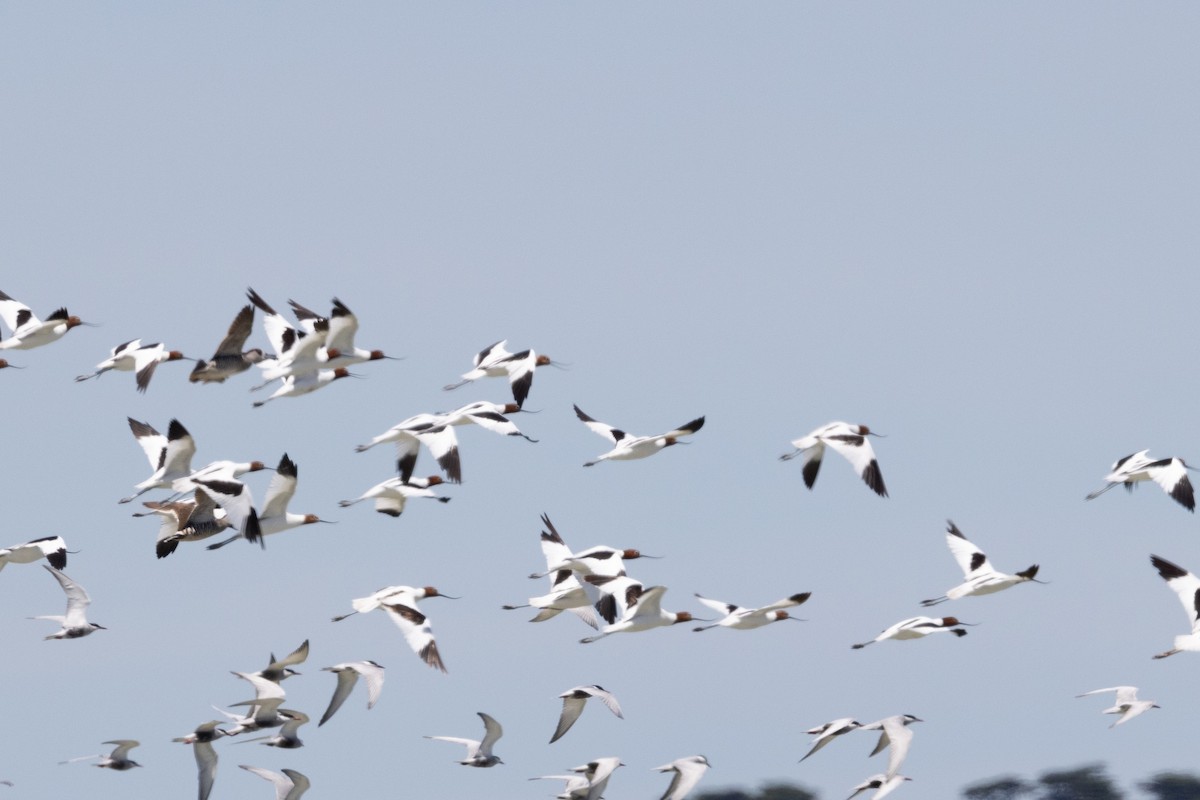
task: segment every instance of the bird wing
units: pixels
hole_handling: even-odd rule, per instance
[[[329,327],[325,342],[325,346],[330,349],[336,349],[343,353],[349,353],[355,349],[354,340],[359,324],[356,316],[339,299],[333,298],[333,310],[329,319]]]
[[[65,627],[73,627],[86,624],[85,610],[91,601],[85,590],[60,570],[48,565],[43,565],[56,579],[66,594],[67,600],[67,607],[63,623]]]
[[[331,718],[342,705],[350,694],[358,678],[358,673],[348,667],[350,665],[339,665],[340,668],[330,668],[336,672],[337,682],[334,693],[328,706],[319,721],[318,726],[322,725]]]
[[[260,514],[260,518],[283,516],[287,513],[287,508],[296,491],[298,478],[298,470],[296,464],[284,453],[270,482],[268,488]]]
[[[159,463],[154,467],[163,469],[165,475],[185,475],[191,472],[191,462],[196,448],[195,441],[185,427],[174,418],[169,423],[164,452]]]
[[[351,669],[361,675],[367,687],[368,695],[368,709],[372,708],[379,699],[384,681],[385,670],[383,666],[367,661],[350,663]]]
[[[117,745],[110,754],[110,758],[116,761],[123,761],[128,758],[128,754],[131,749],[140,745],[140,742],[136,740],[111,740],[102,743]]]
[[[612,443],[616,444],[630,435],[626,432],[605,423],[600,422],[589,416],[576,405],[573,407],[578,418],[591,430],[602,437],[609,439]]]
[[[150,425],[128,417],[127,421],[136,441],[143,450],[153,470],[157,471],[160,467],[164,457],[163,452],[167,445],[167,439]]]
[[[1150,478],[1174,499],[1190,510],[1195,508],[1194,491],[1182,460],[1178,458],[1169,458],[1147,464],[1145,469]]]
[[[441,425],[415,434],[417,440],[425,445],[443,470],[451,482],[462,483],[461,466],[456,436],[451,425]]]
[[[1116,701],[1118,705],[1130,700],[1136,700],[1137,687],[1127,686],[1117,686],[1098,689],[1083,693],[1075,696],[1078,698],[1111,692],[1117,692]]]
[[[887,494],[873,449],[866,435],[855,433],[837,433],[823,437],[823,441],[836,452],[848,460],[858,474],[871,489],[882,496]]]
[[[256,701],[271,699],[277,699],[281,701],[286,697],[285,691],[280,684],[253,673],[234,672],[232,674],[249,682],[254,687],[256,694]]]
[[[883,729],[890,742],[887,776],[889,779],[896,775],[900,766],[906,757],[913,737],[913,731],[898,718],[889,718],[883,721]]]
[[[695,433],[703,427],[706,418],[702,416],[686,423],[672,430],[653,438],[658,438],[671,437],[676,438]]]
[[[0,318],[15,336],[19,328],[31,323],[35,326],[40,324],[40,320],[35,316],[29,307],[0,291]]]
[[[143,348],[138,347],[132,350],[134,365],[136,385],[139,392],[145,392],[157,366],[166,350],[161,343],[156,346]]]
[[[282,800],[297,800],[310,788],[311,784],[310,780],[304,774],[289,768],[285,768],[281,771],[292,781],[293,786]]]
[[[281,659],[275,659],[272,654],[271,663],[268,665],[267,670],[281,670],[292,665],[302,663],[307,659],[309,652],[309,641],[306,639],[301,645],[288,655]]]
[[[258,533],[250,534],[258,528],[257,513],[253,506],[253,500],[249,489],[243,482],[233,479],[226,480],[196,480],[195,483],[205,488],[214,501],[224,509],[231,526],[252,541],[258,538]]]
[[[670,785],[660,800],[683,800],[696,785],[709,767],[706,762],[692,758],[682,758],[656,769],[660,771],[674,770],[675,774]]]
[[[231,324],[226,335],[222,340],[215,351],[214,356],[231,355],[241,355],[246,341],[252,330],[254,311],[253,305],[246,305],[237,314]]]
[[[663,586],[654,586],[643,589],[637,600],[637,604],[634,608],[633,614],[654,617],[658,616],[661,612],[661,600],[667,589]],[[625,616],[630,616],[627,611]]]
[[[551,744],[560,738],[575,724],[585,707],[587,699],[573,696],[569,694],[563,698],[563,706],[558,723],[550,741]]]
[[[795,606],[800,605],[807,601],[811,595],[811,592],[802,592],[774,602],[768,605],[752,610],[757,614],[764,614],[773,611]]]
[[[218,758],[211,742],[195,742],[193,746],[194,754],[198,769],[198,781],[199,785],[198,800],[207,800],[212,790],[215,777]]]
[[[1166,580],[1168,585],[1178,596],[1187,614],[1193,633],[1200,633],[1200,580],[1195,575],[1160,557],[1152,555],[1151,560],[1153,565],[1158,569],[1160,576]]]
[[[704,605],[724,615],[733,614],[747,610],[734,604],[704,597],[695,593],[695,597]]]
[[[812,489],[818,476],[825,449],[824,444],[818,441],[816,444],[802,451],[802,477],[807,488]]]
[[[948,527],[946,537],[947,545],[963,573],[965,578],[969,579],[977,575],[994,571],[985,554],[975,545],[968,540],[952,521],[948,521]]]
[[[537,359],[536,353],[531,349],[510,356],[503,360],[503,365],[507,373],[514,402],[519,406],[523,406],[531,388]]]
[[[485,348],[475,355],[473,361],[473,365],[477,368],[481,368],[485,369],[490,366],[511,356],[511,354],[504,348],[508,340],[501,340]]]
[[[275,788],[276,792],[276,800],[285,800],[293,785],[293,781],[285,775],[267,769],[245,765],[239,765],[240,768],[256,775],[271,782]]]
[[[440,657],[430,624],[425,615],[414,607],[401,602],[392,602],[382,604],[392,620],[402,631],[410,648],[423,660],[432,667],[439,669],[443,672],[447,671]]]
[[[497,740],[503,735],[503,729],[499,722],[489,715],[482,712],[477,712],[479,717],[482,719],[485,726],[485,734],[479,746],[479,753],[488,756],[492,755],[492,749]]]

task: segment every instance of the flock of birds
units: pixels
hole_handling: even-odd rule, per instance
[[[153,490],[167,493],[134,515],[159,518],[156,557],[169,557],[180,545],[230,534],[207,548],[217,549],[239,539],[265,546],[265,537],[325,519],[287,510],[298,487],[298,466],[285,452],[274,469],[260,462],[216,461],[194,468],[195,441],[179,419],[171,419],[164,436],[149,423],[128,418],[128,424],[152,471],[118,502],[128,503]],[[549,591],[504,609],[535,608],[534,622],[543,622],[567,610],[596,631],[579,641],[589,644],[618,633],[634,633],[696,621],[696,633],[720,627],[746,631],[795,618],[789,610],[808,601],[810,592],[795,592],[765,606],[751,608],[696,595],[697,602],[720,616],[708,620],[662,607],[666,586],[645,584],[627,574],[625,562],[650,557],[635,550],[598,546],[572,551],[545,513],[540,541],[547,569],[529,577],[550,579]],[[262,373],[256,390],[279,384],[256,408],[274,399],[306,395],[350,375],[349,366],[390,357],[355,346],[358,318],[336,297],[328,317],[290,301],[297,324],[291,324],[252,289],[211,358],[195,360],[189,381],[221,383],[255,367]],[[508,417],[524,408],[537,368],[557,364],[532,350],[509,352],[503,340],[476,353],[472,368],[447,390],[491,376],[508,380],[513,402],[474,402],[449,412],[415,414],[356,448],[359,453],[388,442],[396,447],[396,474],[339,505],[347,507],[370,499],[379,513],[399,517],[411,497],[448,502],[434,488],[463,481],[456,428],[472,424],[497,434],[531,441]],[[208,720],[175,741],[191,746],[198,766],[198,800],[207,800],[214,786],[218,760],[216,740],[262,730],[262,744],[287,750],[304,746],[298,731],[311,717],[288,707],[282,684],[308,656],[308,641],[258,672],[233,672],[253,688],[255,697],[231,705],[246,712],[220,711],[225,720]],[[833,421],[796,440],[781,460],[802,459],[801,479],[812,490],[827,448],[846,459],[866,486],[881,498],[888,495],[867,426]],[[911,746],[916,715],[902,714],[863,724],[847,716],[809,729],[814,739],[802,762],[839,737],[857,730],[881,731],[872,755],[888,751],[887,768],[853,787],[852,797],[873,790],[872,800],[884,797],[912,779],[899,773]],[[38,617],[61,625],[48,639],[75,639],[105,628],[87,619],[90,596],[66,571],[69,548],[59,535],[0,549],[0,567],[42,561],[67,598],[64,615]],[[381,608],[402,632],[408,646],[428,667],[447,672],[422,601],[443,596],[436,588],[395,585],[351,601],[352,610],[333,621]],[[949,521],[945,541],[964,578],[942,595],[922,602],[925,608],[1037,581],[1038,565],[1010,574],[995,570],[986,554]],[[1116,486],[1152,481],[1191,512],[1196,504],[1187,465],[1181,458],[1153,459],[1143,450],[1117,461],[1092,499]],[[0,340],[0,350],[28,350],[50,344],[84,322],[61,307],[42,321],[25,305],[0,291],[0,317],[10,334]],[[703,429],[703,415],[663,433],[640,437],[593,418],[575,405],[576,417],[611,447],[583,465],[647,458]],[[116,346],[81,382],[114,371],[134,372],[137,391],[146,392],[159,363],[191,359],[162,345],[133,340]],[[1157,658],[1200,649],[1200,577],[1155,554],[1150,562],[1183,604],[1192,628]],[[322,668],[336,675],[335,691],[317,726],[327,723],[362,680],[372,709],[381,694],[385,668],[366,659]],[[621,760],[602,756],[565,773],[532,778],[564,781],[559,800],[600,800]],[[917,640],[938,632],[964,637],[970,625],[954,617],[915,616],[896,622],[854,649],[886,640]],[[590,699],[597,699],[619,718],[624,718],[616,697],[599,685],[585,685],[562,692],[562,710],[549,742],[558,741],[577,723]],[[484,769],[504,762],[494,751],[504,729],[494,717],[479,711],[484,728],[481,740],[447,736],[425,737],[466,747],[462,765]],[[673,774],[661,800],[684,800],[709,768],[706,757],[694,754],[655,768]],[[1119,686],[1085,692],[1078,697],[1115,692],[1113,728],[1159,705],[1137,698],[1137,687]],[[295,800],[310,788],[308,778],[294,770],[272,771],[244,764],[242,768],[272,783],[278,800]],[[129,756],[137,740],[114,739],[112,752],[65,761],[96,759],[94,766],[122,771],[141,766]],[[257,503],[242,476],[264,469],[274,472],[262,503]],[[273,353],[246,348],[257,310]],[[442,474],[414,476],[420,450],[426,449]],[[0,358],[0,368],[21,366]]]

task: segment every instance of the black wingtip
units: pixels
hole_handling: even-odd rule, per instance
[[[888,493],[884,484],[878,464],[876,459],[872,459],[864,471],[862,476],[865,483],[881,497],[888,497]]]

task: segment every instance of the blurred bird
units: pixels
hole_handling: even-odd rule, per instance
[[[416,464],[420,446],[424,445],[442,468],[451,483],[461,483],[462,477],[457,438],[448,418],[438,415],[422,413],[403,420],[365,444],[355,447],[356,452],[363,452],[379,444],[394,442],[397,448],[397,468],[402,482],[409,482]]]
[[[1118,686],[1094,690],[1077,695],[1076,698],[1111,692],[1116,692],[1115,705],[1102,711],[1103,714],[1121,714],[1120,718],[1110,725],[1111,729],[1153,708],[1162,708],[1152,701],[1137,700],[1137,687],[1129,686]]]
[[[588,699],[595,697],[600,699],[616,717],[623,719],[623,715],[616,697],[599,685],[575,686],[559,695],[563,700],[563,704],[559,721],[550,741],[551,744],[561,738],[575,723],[582,713]]]
[[[847,800],[850,800],[862,792],[872,789],[879,789],[870,800],[879,800],[889,794],[904,782],[912,779],[904,776],[896,775],[889,777],[883,774],[876,774],[854,787],[854,791]]]
[[[671,771],[675,773],[667,790],[660,800],[683,800],[697,784],[703,775],[711,767],[708,761],[702,754],[678,759],[653,769],[660,772],[667,772]]]
[[[337,674],[337,684],[329,705],[319,721],[318,726],[322,725],[331,718],[347,699],[361,675],[367,687],[368,697],[368,710],[372,709],[379,698],[384,680],[384,666],[368,659],[367,661],[347,662],[321,669]]]
[[[257,512],[258,532],[262,537],[286,531],[303,525],[330,522],[320,519],[316,514],[302,514],[289,512],[287,508],[296,491],[298,482],[298,467],[285,452],[277,466],[265,496],[261,511]],[[251,538],[242,531],[233,537],[207,546],[210,551],[224,546],[240,538]],[[259,539],[260,544],[265,548],[265,541]],[[217,495],[217,501],[221,501],[221,495]]]
[[[303,746],[303,742],[298,735],[298,728],[310,721],[309,716],[299,711],[287,709],[279,709],[278,713],[285,718],[277,734],[245,740],[241,743],[258,742],[266,746],[270,746],[282,749],[296,749]]]
[[[178,351],[167,350],[163,344],[156,343],[143,346],[140,339],[135,339],[116,346],[110,352],[109,358],[99,363],[93,373],[75,377],[76,382],[86,381],[111,370],[134,372],[137,391],[144,393],[147,389],[158,363],[188,358]]]
[[[806,486],[812,489],[820,469],[826,445],[849,461],[857,473],[870,488],[883,498],[888,496],[872,446],[866,437],[870,435],[881,436],[864,425],[853,425],[843,422],[832,422],[791,443],[795,450],[779,457],[785,461],[800,456],[804,457],[802,476]]]
[[[862,730],[882,730],[880,736],[869,757],[877,754],[886,748],[889,749],[888,768],[886,774],[887,779],[895,776],[907,756],[913,735],[908,726],[915,722],[924,721],[910,714],[905,714],[888,717],[878,721],[860,726]]]
[[[817,737],[812,742],[812,748],[799,760],[802,762],[839,736],[846,734],[861,727],[861,724],[851,718],[839,718],[814,728],[807,730],[806,733]]]
[[[66,764],[94,758],[102,759],[93,766],[107,768],[119,771],[123,771],[143,766],[127,757],[129,752],[132,748],[139,746],[139,742],[135,740],[111,740],[102,743],[116,745],[109,755],[101,754],[77,757],[58,763]]]
[[[74,639],[89,635],[96,630],[105,629],[104,626],[88,622],[86,618],[86,609],[91,601],[85,590],[61,571],[49,565],[43,565],[45,569],[51,573],[61,586],[67,597],[67,608],[64,616],[53,615],[32,617],[31,619],[43,619],[58,622],[62,629],[43,638],[48,639]]]
[[[414,478],[407,481],[400,477],[391,478],[373,486],[356,499],[339,501],[339,506],[345,508],[362,501],[372,499],[377,512],[394,517],[401,516],[409,498],[418,497],[433,499],[447,504],[452,498],[439,496],[428,487],[444,483],[440,476],[430,476],[426,478]]]
[[[284,768],[281,774],[262,768],[246,765],[239,765],[240,768],[271,782],[276,790],[276,800],[298,800],[310,787],[310,781],[306,776],[295,770]]]
[[[457,763],[468,766],[486,768],[502,763],[501,759],[493,754],[492,750],[496,742],[503,734],[502,726],[493,718],[484,712],[477,712],[485,727],[485,734],[481,741],[455,737],[435,736],[425,736],[424,738],[461,744],[467,746],[466,757]]]
[[[595,576],[589,576],[588,581],[595,584],[611,583],[616,586],[627,584],[630,591],[625,592],[626,597],[632,597],[633,602],[629,603],[626,611],[618,621],[602,628],[599,634],[581,639],[581,643],[591,643],[614,633],[643,631],[690,621],[694,619],[689,612],[669,612],[661,609],[661,600],[667,589],[663,586],[654,586],[643,589],[640,583],[626,578],[607,578],[599,579]]]
[[[368,597],[352,600],[353,611],[347,614],[334,617],[333,621],[337,622],[357,613],[365,613],[381,606],[397,626],[401,629],[410,648],[429,666],[447,672],[441,657],[428,619],[417,607],[417,600],[438,596],[456,599],[439,593],[435,587],[390,586],[380,590]]]
[[[45,321],[39,320],[28,306],[0,291],[0,318],[11,331],[10,339],[0,341],[0,350],[13,349],[31,349],[48,344],[60,338],[76,326],[89,324],[81,321],[79,317],[70,315],[65,307],[58,309],[49,315]]]
[[[261,349],[255,348],[243,352],[243,347],[252,330],[254,313],[253,305],[246,305],[240,310],[231,324],[225,337],[218,346],[212,358],[208,360],[198,360],[189,377],[190,382],[207,382],[223,383],[227,378],[245,371],[253,364],[261,363],[266,356]]]
[[[571,768],[572,772],[580,773],[587,779],[586,790],[577,794],[570,794],[570,800],[600,800],[615,769],[621,766],[625,766],[618,757],[601,757],[593,760],[583,765]]]
[[[701,603],[725,615],[723,619],[711,625],[697,627],[692,630],[697,632],[716,627],[724,627],[741,630],[758,628],[773,622],[788,619],[798,619],[789,615],[784,609],[802,604],[812,596],[810,592],[796,594],[759,608],[747,609],[732,604],[706,598],[698,594],[695,595]]]
[[[385,355],[382,350],[368,350],[356,347],[353,341],[359,326],[357,316],[336,297],[332,300],[333,308],[328,318],[328,329],[324,346],[318,353],[318,359],[326,369],[351,366],[363,362],[383,359],[397,360],[401,359]],[[302,325],[314,324],[322,317],[292,300],[288,300],[293,312]]]
[[[943,596],[922,601],[921,605],[927,607],[962,597],[989,594],[1029,581],[1043,583],[1035,578],[1040,566],[1036,564],[1016,574],[1010,575],[996,571],[984,553],[967,539],[952,521],[948,521],[947,544],[964,575],[964,582],[946,592]]]
[[[171,502],[148,501],[142,504],[151,511],[135,513],[134,517],[156,515],[162,518],[156,540],[155,549],[157,558],[162,559],[175,552],[180,542],[203,541],[231,527],[226,514],[202,488],[197,488],[194,493],[194,499]]]
[[[1191,468],[1180,458],[1172,458],[1153,460],[1148,455],[1147,449],[1120,459],[1113,464],[1110,474],[1105,477],[1106,486],[1087,495],[1085,499],[1091,500],[1117,485],[1122,485],[1131,492],[1137,482],[1152,480],[1174,499],[1190,511],[1194,513],[1195,503],[1193,487],[1186,472]]]
[[[633,460],[651,456],[669,446],[682,443],[680,437],[695,433],[703,427],[706,418],[702,416],[666,433],[650,436],[633,436],[624,431],[607,424],[597,421],[586,414],[576,405],[574,409],[578,418],[591,430],[602,437],[609,439],[614,445],[613,449],[584,464],[585,468],[606,460]]]
[[[165,437],[147,423],[128,417],[127,421],[133,435],[145,454],[153,471],[150,477],[134,486],[134,494],[121,499],[119,503],[127,503],[149,490],[157,488],[171,488],[176,491],[175,484],[186,479],[192,474],[191,461],[194,455],[196,446],[190,434],[176,418],[171,420]]]

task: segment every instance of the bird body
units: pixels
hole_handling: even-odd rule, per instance
[[[93,758],[101,759],[93,766],[111,769],[117,771],[123,771],[142,766],[128,757],[129,751],[133,748],[139,746],[139,742],[135,740],[111,740],[102,743],[116,745],[114,749],[108,754],[93,755],[74,758],[67,761],[59,762],[61,764],[65,764]]]
[[[860,649],[872,643],[889,639],[904,640],[921,638],[935,632],[949,632],[958,637],[966,636],[967,632],[960,627],[955,627],[968,623],[962,623],[955,617],[933,618],[920,616],[903,620],[887,628],[871,641],[852,645],[852,649]]]
[[[738,630],[746,630],[758,628],[777,621],[798,618],[792,617],[784,609],[802,604],[810,598],[810,592],[796,594],[762,607],[748,609],[732,604],[695,595],[701,603],[725,615],[722,619],[711,625],[698,627],[693,630],[699,632],[715,627],[725,627]]]
[[[9,563],[20,564],[31,563],[44,558],[56,569],[64,569],[67,562],[67,551],[64,539],[60,536],[48,536],[0,549],[0,571]]]
[[[661,599],[667,589],[663,586],[654,586],[642,589],[640,583],[624,577],[608,579],[616,586],[624,586],[631,591],[624,593],[627,597],[632,596],[634,600],[619,620],[602,628],[599,634],[581,639],[581,643],[590,643],[615,633],[634,633],[694,620],[689,612],[671,612],[661,609]]]
[[[72,639],[84,637],[105,627],[86,621],[86,608],[92,602],[84,589],[61,571],[49,565],[43,565],[46,570],[50,572],[60,585],[67,597],[67,606],[65,616],[38,616],[31,619],[45,619],[60,623],[61,629],[53,634],[46,636],[45,639]]]
[[[442,596],[435,587],[389,586],[365,598],[359,598],[352,601],[353,611],[348,614],[334,617],[335,622],[357,613],[364,613],[382,607],[404,635],[408,645],[427,665],[446,673],[428,618],[417,608],[417,601],[430,597]]]
[[[407,481],[399,477],[390,478],[372,487],[355,499],[339,501],[339,506],[344,508],[365,500],[374,500],[374,507],[377,512],[394,517],[401,516],[409,498],[418,497],[430,498],[443,503],[449,502],[452,498],[439,496],[429,487],[444,483],[440,476],[430,476],[426,478],[411,479]]]
[[[573,406],[577,416],[593,432],[611,441],[614,447],[609,451],[584,464],[584,466],[592,466],[605,460],[634,460],[648,457],[657,453],[666,447],[681,443],[679,438],[694,433],[703,427],[705,417],[699,417],[675,429],[662,434],[650,436],[634,436],[613,426],[597,421],[582,411],[578,406]]]
[[[55,342],[73,328],[87,323],[82,322],[79,317],[70,315],[65,307],[57,309],[43,321],[36,317],[28,306],[0,291],[0,318],[11,331],[11,337],[0,341],[0,350],[15,349],[28,350]]]
[[[440,415],[422,413],[407,418],[365,444],[356,447],[356,452],[363,452],[379,444],[394,442],[397,448],[397,468],[402,482],[408,483],[415,468],[420,446],[424,445],[442,468],[450,482],[461,483],[462,478],[457,439],[449,419]]]
[[[162,343],[142,345],[140,338],[120,344],[112,349],[108,358],[97,365],[93,373],[75,377],[77,382],[96,377],[110,370],[134,372],[137,391],[144,393],[147,389],[150,381],[158,364],[169,361],[181,360],[187,358],[181,352],[167,349]]]
[[[298,482],[298,467],[285,452],[281,458],[270,483],[260,511],[256,511],[258,534],[262,537],[286,531],[304,525],[323,522],[316,514],[301,514],[287,511],[287,509],[296,491]],[[217,549],[240,538],[249,538],[243,529],[238,534],[228,539],[209,545],[207,549]],[[222,495],[217,495],[218,502],[222,499]],[[235,515],[234,521],[240,517]],[[247,498],[253,503],[248,494]]]
[[[808,730],[805,732],[816,737],[811,743],[812,745],[808,752],[800,759],[801,762],[806,759],[838,737],[862,727],[860,723],[851,718],[839,718]]]
[[[510,354],[505,348],[508,340],[501,340],[485,348],[475,355],[473,360],[474,368],[461,376],[461,380],[457,383],[446,385],[443,390],[452,390],[472,381],[485,377],[508,377],[514,401],[518,408],[523,406],[531,388],[534,372],[537,367],[554,364],[548,356],[537,354],[533,349]]]

